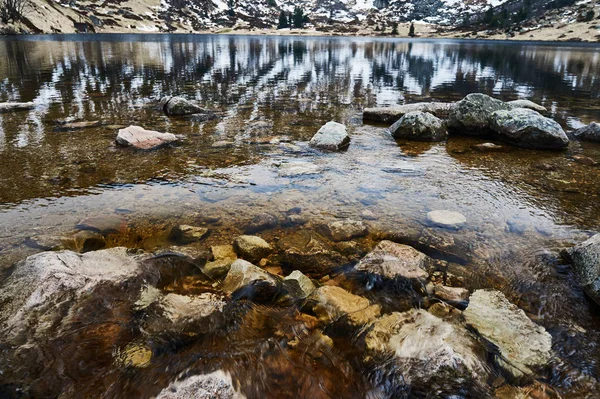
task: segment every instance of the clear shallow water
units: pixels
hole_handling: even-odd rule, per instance
[[[600,162],[600,145],[573,143],[566,152],[545,152],[517,149],[504,153],[482,154],[471,149],[480,139],[452,138],[445,144],[395,142],[382,127],[362,125],[361,110],[367,106],[399,104],[427,100],[454,101],[471,92],[483,92],[506,100],[528,98],[547,107],[564,128],[575,128],[600,118],[600,58],[598,47],[503,43],[355,39],[200,36],[62,36],[0,40],[0,101],[34,101],[37,105],[33,111],[0,114],[0,264],[5,267],[41,249],[34,244],[39,236],[70,234],[82,218],[118,214],[127,219],[128,231],[110,238],[108,243],[158,252],[174,245],[167,237],[172,225],[219,220],[200,247],[229,243],[255,215],[266,212],[282,215],[298,206],[310,226],[336,218],[368,218],[374,232],[363,245],[369,247],[376,238],[391,234],[437,257],[457,262],[469,269],[468,288],[497,287],[554,335],[554,348],[562,360],[545,379],[569,398],[600,394],[596,383],[600,318],[579,289],[569,269],[556,262],[558,250],[582,240],[598,228],[600,179],[597,168],[576,163],[573,155],[584,155]],[[81,383],[68,383],[93,395],[110,385],[110,397],[124,393],[150,395],[196,361],[198,353],[218,355],[222,361],[193,367],[234,369],[267,361],[262,373],[241,373],[238,377],[250,395],[281,394],[274,375],[284,374],[291,395],[362,396],[370,388],[343,349],[329,365],[319,361],[310,375],[320,375],[321,381],[298,380],[298,373],[267,348],[257,353],[246,348],[270,342],[269,332],[243,329],[226,342],[242,346],[236,353],[211,341],[197,342],[160,359],[151,369],[133,376],[114,368],[107,352],[90,388]],[[118,127],[133,124],[187,136],[183,144],[149,153],[133,152],[113,145]],[[464,230],[451,234],[456,244],[440,251],[418,240],[426,229],[425,216],[432,209],[451,209],[462,213],[469,219]],[[331,119],[351,125],[352,142],[346,153],[324,154],[307,148],[307,142],[321,125]],[[220,118],[207,122],[186,118],[168,118],[156,109],[156,99],[169,94],[187,96],[218,112]],[[99,121],[99,126],[65,132],[58,120]],[[256,314],[289,323],[291,310],[257,308]],[[288,165],[317,165],[317,173],[288,176]],[[260,234],[272,243],[291,231],[282,226]],[[50,392],[62,392],[65,379],[43,380]],[[93,351],[79,350],[80,361],[91,361]],[[139,381],[150,378],[159,382],[153,387],[144,387]],[[213,147],[218,141],[229,141],[228,147]],[[361,381],[341,386],[335,381]],[[58,349],[50,358],[63,356]]]

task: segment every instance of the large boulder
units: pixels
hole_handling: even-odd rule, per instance
[[[322,239],[315,233],[305,230],[301,230],[284,237],[278,241],[277,246],[280,252],[281,261],[286,268],[293,270],[299,270],[314,277],[320,277],[328,274],[337,268],[344,265],[347,261],[339,252],[335,251]]]
[[[450,113],[447,125],[449,131],[459,134],[474,135],[485,135],[490,132],[489,125],[489,117],[492,112],[503,110],[512,110],[511,106],[501,101],[480,93],[473,93],[468,95],[463,99],[455,104]]]
[[[105,250],[80,254],[71,251],[53,252],[46,252],[34,255],[16,264],[12,273],[4,282],[0,290],[0,331],[6,340],[13,338],[28,330],[27,336],[34,337],[53,327],[53,323],[60,323],[71,305],[82,295],[102,283],[119,282],[139,274],[139,263],[145,256],[130,256],[125,248],[113,248]]]
[[[544,367],[552,359],[552,337],[544,328],[531,321],[521,309],[509,302],[501,292],[493,290],[477,290],[470,297],[469,304],[464,313],[465,321],[486,339],[494,344],[499,349],[498,364],[511,378],[518,379],[524,376],[533,374],[533,369]]]
[[[489,117],[490,123],[490,127],[497,136],[501,139],[515,145],[528,148],[541,149],[559,149],[567,147],[569,143],[569,139],[563,129],[556,121],[545,117],[539,113],[533,110],[521,108],[510,110],[502,110],[494,112]]]
[[[340,287],[334,286],[323,286],[314,291],[310,297],[310,301],[314,313],[322,324],[326,325],[332,323],[337,322],[346,327],[351,328],[359,328],[372,321],[380,315],[381,311],[380,306],[376,304],[372,305],[368,299],[353,294]]]
[[[387,123],[394,123],[408,113],[417,111],[429,113],[441,118],[447,117],[455,103],[439,103],[433,102],[429,103],[425,102],[411,104],[401,105],[388,107],[366,108],[363,112],[363,120]]]
[[[188,115],[206,113],[207,111],[202,108],[198,105],[182,97],[177,96],[173,97],[165,97],[160,100],[160,105],[167,116],[184,116]]]
[[[406,114],[399,120],[390,127],[391,134],[394,138],[430,142],[442,141],[447,139],[448,133],[442,120],[427,112],[415,111]]]
[[[322,126],[316,134],[312,138],[309,143],[310,146],[319,149],[333,151],[337,151],[348,146],[350,142],[350,138],[347,132],[347,128],[342,124],[331,121]]]
[[[600,234],[597,234],[586,241],[570,249],[568,253],[574,269],[579,281],[587,295],[600,305]]]
[[[401,278],[415,281],[416,282],[423,282],[427,279],[429,275],[427,270],[431,261],[429,257],[415,249],[409,246],[384,240],[380,242],[377,246],[354,267],[355,271],[363,272],[371,275],[375,275],[385,279],[396,279]]]
[[[485,362],[485,351],[472,334],[461,324],[439,318],[424,310],[413,309],[402,313],[395,312],[377,319],[367,328],[364,340],[367,355],[378,363],[383,358],[392,359],[390,374],[398,378],[397,384],[415,385],[428,388],[428,381],[432,382],[438,378],[445,379],[444,384],[452,384],[452,379],[446,379],[448,372],[452,373],[451,377],[458,378],[462,388],[467,388],[465,378],[477,381],[485,381],[489,375],[489,368]]]
[[[116,140],[117,144],[127,147],[133,147],[138,149],[147,150],[155,149],[163,146],[167,144],[175,142],[179,140],[175,134],[156,132],[158,131],[147,130],[139,126],[130,126],[119,130]]]
[[[593,122],[588,125],[582,128],[575,130],[572,134],[579,140],[595,142],[600,142],[600,123]]]
[[[513,108],[524,108],[533,110],[538,112],[543,113],[547,112],[547,109],[545,107],[535,103],[529,100],[523,99],[519,99],[521,100],[516,100],[507,102],[507,104],[511,106]]]
[[[234,388],[231,376],[220,370],[209,374],[191,376],[179,381],[174,382],[160,392],[155,399],[244,399],[245,397]]]

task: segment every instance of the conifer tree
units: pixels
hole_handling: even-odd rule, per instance
[[[409,30],[409,35],[410,37],[414,37],[415,35],[415,30],[414,23],[411,22],[411,24]]]

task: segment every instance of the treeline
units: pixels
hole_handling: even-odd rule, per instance
[[[577,0],[554,0],[550,1],[542,0],[518,0],[508,2],[499,7],[488,9],[480,20],[480,23],[490,28],[504,28],[521,22],[531,17],[542,14],[546,10],[556,9],[574,5]]]
[[[299,7],[295,7],[294,12],[287,13],[282,10],[280,14],[277,29],[293,28],[302,29],[305,24],[309,22],[309,17],[305,14],[303,9]]]

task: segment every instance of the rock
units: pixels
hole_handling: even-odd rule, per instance
[[[80,130],[88,128],[101,126],[101,122],[96,120],[97,121],[90,121],[68,122],[60,125],[57,129],[57,130],[62,131],[69,131]]]
[[[273,249],[270,244],[260,237],[256,236],[243,235],[238,237],[234,241],[233,246],[236,253],[241,257],[251,262],[257,262],[266,257],[271,253]]]
[[[467,289],[458,287],[449,287],[441,285],[435,285],[433,289],[433,294],[440,299],[449,304],[461,308],[465,308],[467,305],[470,293]]]
[[[463,214],[454,211],[442,210],[435,210],[427,213],[427,221],[431,224],[440,227],[452,229],[459,229],[465,224],[467,220]]]
[[[467,324],[473,327],[485,338],[497,346],[501,356],[498,359],[499,366],[505,370],[511,377],[518,379],[525,375],[533,374],[532,368],[543,367],[552,359],[552,338],[544,328],[534,323],[526,316],[525,312],[509,302],[501,292],[493,290],[477,290],[471,295],[468,307],[463,313]]]
[[[25,240],[24,244],[32,248],[40,249],[45,251],[49,251],[58,250],[63,248],[65,242],[65,238],[61,236],[43,234],[31,237]]]
[[[278,171],[279,176],[284,177],[290,177],[308,175],[319,174],[322,172],[322,168],[319,166],[311,163],[305,162],[289,162],[283,164],[279,166]]]
[[[7,102],[3,103],[0,103],[0,113],[5,112],[13,111],[28,110],[35,108],[35,104],[32,102],[21,102],[23,103],[15,102]]]
[[[579,140],[595,142],[600,142],[600,123],[593,122],[588,125],[582,128],[575,130],[572,134]]]
[[[84,230],[76,233],[71,237],[73,245],[73,249],[81,253],[99,250],[106,246],[106,241],[103,235],[97,232],[89,230]]]
[[[347,241],[354,238],[365,237],[368,233],[368,228],[362,221],[358,221],[346,219],[341,221],[336,221],[321,225],[318,228],[319,232],[336,242],[343,241]]]
[[[214,260],[206,263],[202,269],[204,273],[213,278],[218,278],[223,276],[229,272],[232,263],[238,258],[232,245],[220,245],[211,247],[211,250]]]
[[[127,219],[120,215],[100,215],[98,216],[91,216],[80,221],[75,227],[76,229],[83,230],[90,230],[106,235],[112,233],[124,233],[127,228]]]
[[[350,142],[350,138],[347,132],[346,126],[332,121],[327,123],[322,127],[319,130],[312,138],[309,143],[310,146],[316,148],[324,150],[337,151],[348,146]]]
[[[512,110],[511,106],[501,101],[480,93],[473,93],[468,95],[454,106],[450,112],[447,127],[449,131],[459,134],[474,135],[478,136],[488,134],[490,130],[489,121],[489,117],[492,112],[503,110]]]
[[[492,143],[481,143],[483,144],[478,144],[473,146],[472,148],[480,152],[506,152],[507,148],[504,146],[499,145]]]
[[[151,349],[144,345],[139,344],[135,343],[129,343],[123,350],[118,352],[118,359],[121,364],[125,367],[144,368],[150,365],[152,357],[152,353]]]
[[[490,116],[490,127],[497,136],[501,139],[515,145],[528,148],[543,149],[560,149],[568,146],[569,140],[562,128],[558,123],[551,119],[543,116],[537,112],[529,109],[518,108],[509,111],[503,110],[493,112]]]
[[[318,278],[331,273],[335,269],[345,264],[346,260],[342,255],[332,249],[316,234],[306,230],[300,230],[281,239],[277,244],[283,265],[292,270],[298,270]]]
[[[339,322],[351,328],[358,328],[372,321],[380,315],[381,309],[379,305],[371,305],[370,301],[363,297],[355,295],[337,286],[323,286],[314,291],[310,298],[312,304],[312,310],[322,324],[329,324],[335,322]]]
[[[590,166],[594,166],[598,165],[598,162],[593,159],[592,158],[581,155],[573,155],[573,160],[583,165]]]
[[[394,359],[387,366],[394,385],[409,385],[413,393],[419,386],[430,392],[432,388],[429,383],[441,378],[443,384],[457,384],[463,394],[468,387],[468,379],[485,381],[489,375],[488,368],[485,362],[485,351],[466,328],[459,324],[448,322],[425,311],[415,309],[402,313],[395,312],[377,319],[367,328],[364,342],[368,354],[376,359]],[[451,369],[451,375],[446,375]],[[379,360],[374,361],[379,364]]]
[[[203,114],[208,112],[196,104],[182,97],[175,97],[165,98],[161,99],[160,103],[164,112],[168,116],[183,116],[195,114]]]
[[[429,142],[443,141],[447,139],[448,133],[442,120],[427,112],[414,111],[406,114],[399,120],[390,127],[391,135],[397,139],[404,139]]]
[[[126,128],[119,130],[116,141],[120,145],[127,147],[133,147],[138,149],[147,150],[155,149],[165,145],[179,140],[175,135],[168,133],[162,133],[145,129],[138,126],[130,126]]]
[[[102,282],[121,282],[138,274],[140,261],[146,256],[129,256],[126,248],[113,248],[105,250],[80,254],[71,251],[45,252],[31,256],[25,260],[16,264],[12,273],[4,282],[0,290],[0,326],[0,330],[6,338],[14,338],[27,329],[27,336],[34,337],[53,327],[53,323],[60,323],[64,316],[62,312],[79,296]]]
[[[255,216],[246,228],[244,232],[252,234],[263,230],[275,228],[279,224],[279,220],[277,216],[267,213],[262,213]]]
[[[430,260],[426,255],[409,246],[385,240],[380,242],[377,246],[354,267],[354,271],[360,271],[379,276],[386,279],[394,279],[401,278],[423,282],[428,278],[428,274],[427,270]]]
[[[271,275],[258,267],[244,260],[239,259],[232,263],[231,267],[223,284],[222,290],[233,294],[234,299],[238,299],[247,298],[253,300],[264,301],[272,299],[279,290],[279,281],[275,276]]]
[[[576,275],[586,294],[598,304],[600,305],[600,233],[585,241],[567,251],[569,257]]]
[[[211,147],[214,148],[230,148],[234,146],[235,144],[235,142],[222,140],[221,141],[217,141],[213,143]]]
[[[191,243],[199,241],[206,237],[209,233],[209,229],[204,227],[199,227],[187,225],[180,225],[174,227],[171,232],[171,237],[178,242],[183,243]]]
[[[234,389],[232,380],[230,376],[224,372],[219,370],[210,374],[192,376],[180,381],[174,382],[164,389],[157,395],[156,399],[243,399],[246,397]]]
[[[298,294],[297,297],[301,299],[306,298],[314,292],[316,288],[311,279],[306,276],[301,272],[295,269],[291,274],[284,278],[283,284],[287,287],[292,287],[292,290],[288,289],[288,291],[292,291]]]
[[[394,123],[408,113],[417,111],[430,113],[440,118],[447,117],[455,103],[418,103],[395,106],[375,108],[368,108],[363,111],[363,120],[388,123]]]
[[[194,296],[186,296],[170,293],[164,296],[159,296],[155,302],[147,307],[149,315],[144,320],[144,324],[143,331],[152,335],[156,335],[174,333],[184,334],[189,333],[207,333],[215,328],[216,324],[216,318],[222,311],[225,303],[220,297],[215,294],[209,293],[204,293]]]
[[[513,108],[521,108],[530,109],[536,111],[540,113],[544,113],[548,111],[545,107],[535,103],[529,100],[521,99],[520,100],[516,100],[507,102],[507,104],[511,106]]]

